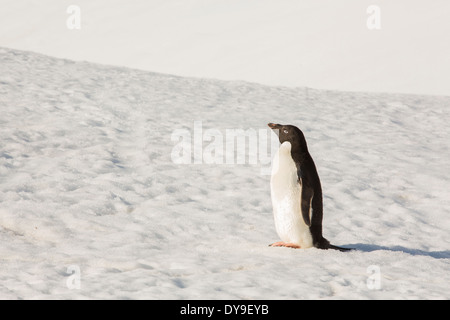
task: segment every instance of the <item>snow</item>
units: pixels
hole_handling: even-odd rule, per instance
[[[296,87],[267,86],[251,82],[182,77],[122,67],[56,58],[31,52],[0,47],[0,299],[410,299],[449,299],[450,272],[449,229],[450,200],[449,141],[450,98],[446,96],[336,91]],[[196,121],[201,121],[204,131],[215,128],[225,136],[226,129],[268,129],[267,122],[295,124],[303,130],[320,176],[324,193],[324,234],[333,244],[357,249],[347,253],[330,250],[274,248],[267,245],[277,240],[270,199],[270,176],[261,173],[261,164],[174,163],[170,155],[176,143],[172,139],[173,131],[183,129],[193,133]]]
[[[155,72],[228,80],[243,80],[275,86],[308,87],[346,91],[381,92],[444,95],[450,95],[450,40],[450,21],[447,15],[450,9],[449,0],[347,0],[283,1],[261,0],[170,0],[132,0],[111,0],[106,2],[101,0],[2,0],[0,14],[0,46],[42,53],[56,57],[130,67]],[[72,17],[66,10],[75,4],[80,10],[80,29],[69,29],[66,24]],[[366,22],[371,19],[370,6],[379,7],[380,29],[370,31]]]
[[[0,0],[0,299],[450,299],[449,223],[450,81],[448,1],[386,0],[307,1],[231,0],[136,1],[64,0]],[[271,135],[268,122],[298,125],[304,132],[321,179],[324,196],[324,236],[334,244],[357,249],[346,253],[331,250],[274,248],[267,245],[279,240],[275,231],[270,194],[270,155],[260,142]],[[256,134],[246,144],[244,163],[227,132]],[[380,7],[380,30],[367,29],[368,7],[374,5]],[[80,7],[80,29],[68,29],[69,6]],[[180,146],[191,146],[188,158],[174,159]]]

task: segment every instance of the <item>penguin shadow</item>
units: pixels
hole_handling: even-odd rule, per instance
[[[368,244],[356,243],[358,244],[349,244],[348,247],[350,247],[356,251],[369,252],[380,250],[390,251],[395,252],[401,252],[409,254],[415,256],[425,256],[430,257],[436,259],[450,259],[450,250],[440,251],[427,251],[416,249],[407,248],[402,246],[393,246],[391,247]]]

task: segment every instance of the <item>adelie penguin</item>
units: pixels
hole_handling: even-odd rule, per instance
[[[277,133],[281,145],[274,158],[271,177],[271,196],[276,230],[281,240],[270,245],[297,248],[306,248],[315,247],[321,249],[334,249],[342,251],[352,250],[335,246],[322,236],[323,205],[321,184],[314,161],[308,151],[306,140],[302,131],[294,126],[269,123],[268,126]]]

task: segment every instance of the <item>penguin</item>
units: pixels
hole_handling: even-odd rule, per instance
[[[281,240],[270,245],[276,247],[305,248],[333,249],[343,251],[347,251],[352,249],[333,246],[322,234],[323,204],[321,182],[314,161],[309,153],[305,137],[302,131],[295,126],[270,123],[268,125],[278,136],[281,144],[273,160],[270,184],[275,226],[277,233]]]

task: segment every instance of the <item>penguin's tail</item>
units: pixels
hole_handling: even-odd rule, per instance
[[[327,249],[329,249],[338,250],[342,252],[345,252],[350,251],[355,249],[352,248],[345,248],[337,246],[335,246],[331,244],[330,243]]]
[[[316,248],[323,249],[327,250],[328,249],[338,250],[342,252],[345,252],[353,250],[352,248],[345,248],[333,245],[326,239],[322,237],[320,237],[322,238],[318,241],[314,243],[314,245]]]

